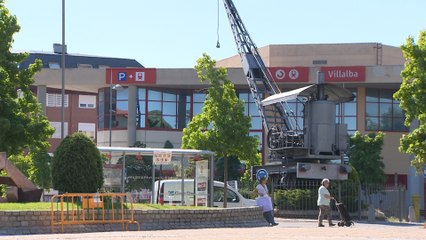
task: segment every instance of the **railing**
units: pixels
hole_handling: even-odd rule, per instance
[[[351,216],[356,219],[368,218],[369,205],[374,208],[376,218],[395,218],[401,221],[405,219],[407,215],[405,207],[407,195],[405,186],[390,186],[373,184],[361,185],[348,181],[332,181],[329,190],[338,202],[344,203]],[[318,215],[318,208],[317,204],[318,190],[321,180],[295,180],[283,181],[271,178],[268,186],[273,197],[278,216],[293,218],[316,218]],[[256,197],[252,195],[246,195],[252,193],[254,186],[245,186],[240,183],[238,187],[240,192],[246,197],[251,198]],[[331,204],[333,210],[337,211],[334,200]]]
[[[65,193],[67,194],[56,195],[51,198],[51,221],[52,233],[54,233],[54,227],[60,225],[63,233],[64,231],[64,225],[107,224],[108,223],[112,224],[121,223],[122,225],[122,230],[128,230],[130,224],[136,224],[139,231],[140,228],[139,223],[134,220],[134,213],[132,197],[130,194],[117,193]]]

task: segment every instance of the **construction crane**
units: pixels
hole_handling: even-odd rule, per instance
[[[325,83],[323,74],[319,72],[317,83],[287,92],[281,92],[279,87],[274,81],[269,71],[261,57],[256,46],[243,23],[234,4],[231,0],[222,0],[228,17],[242,65],[243,71],[246,77],[248,85],[262,121],[264,129],[267,134],[266,141],[269,150],[268,157],[263,166],[258,166],[251,172],[255,173],[256,168],[266,168],[270,175],[278,174],[282,178],[287,176],[292,177],[318,179],[326,177],[333,179],[346,179],[351,167],[340,164],[332,164],[333,160],[340,160],[347,146],[347,130],[346,125],[336,123],[336,105],[353,100],[354,96],[351,92],[339,86]],[[292,110],[286,102],[291,100],[301,101],[304,107],[303,114],[303,128],[299,126]]]

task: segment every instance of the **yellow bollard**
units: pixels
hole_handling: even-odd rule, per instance
[[[420,221],[420,196],[418,195],[412,195],[412,202],[414,209],[415,213],[416,221]]]

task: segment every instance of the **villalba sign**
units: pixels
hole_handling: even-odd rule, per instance
[[[348,66],[346,67],[321,67],[321,71],[324,72],[325,81],[328,82],[364,82],[366,78],[365,75],[365,67],[363,66]]]

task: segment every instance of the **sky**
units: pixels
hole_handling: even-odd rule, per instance
[[[205,52],[217,61],[238,54],[222,0],[166,0],[65,0],[65,42],[69,53],[110,57],[135,59],[145,67],[156,68],[193,68],[197,60]],[[233,1],[246,28],[258,48],[272,44],[350,43],[375,42],[393,46],[399,46],[405,43],[407,37],[411,36],[417,39],[419,32],[426,30],[426,0],[305,0],[235,0]],[[5,6],[17,17],[21,30],[14,35],[13,51],[43,51],[52,52],[53,43],[62,43],[62,0],[6,0]],[[218,38],[221,47],[216,49]]]

